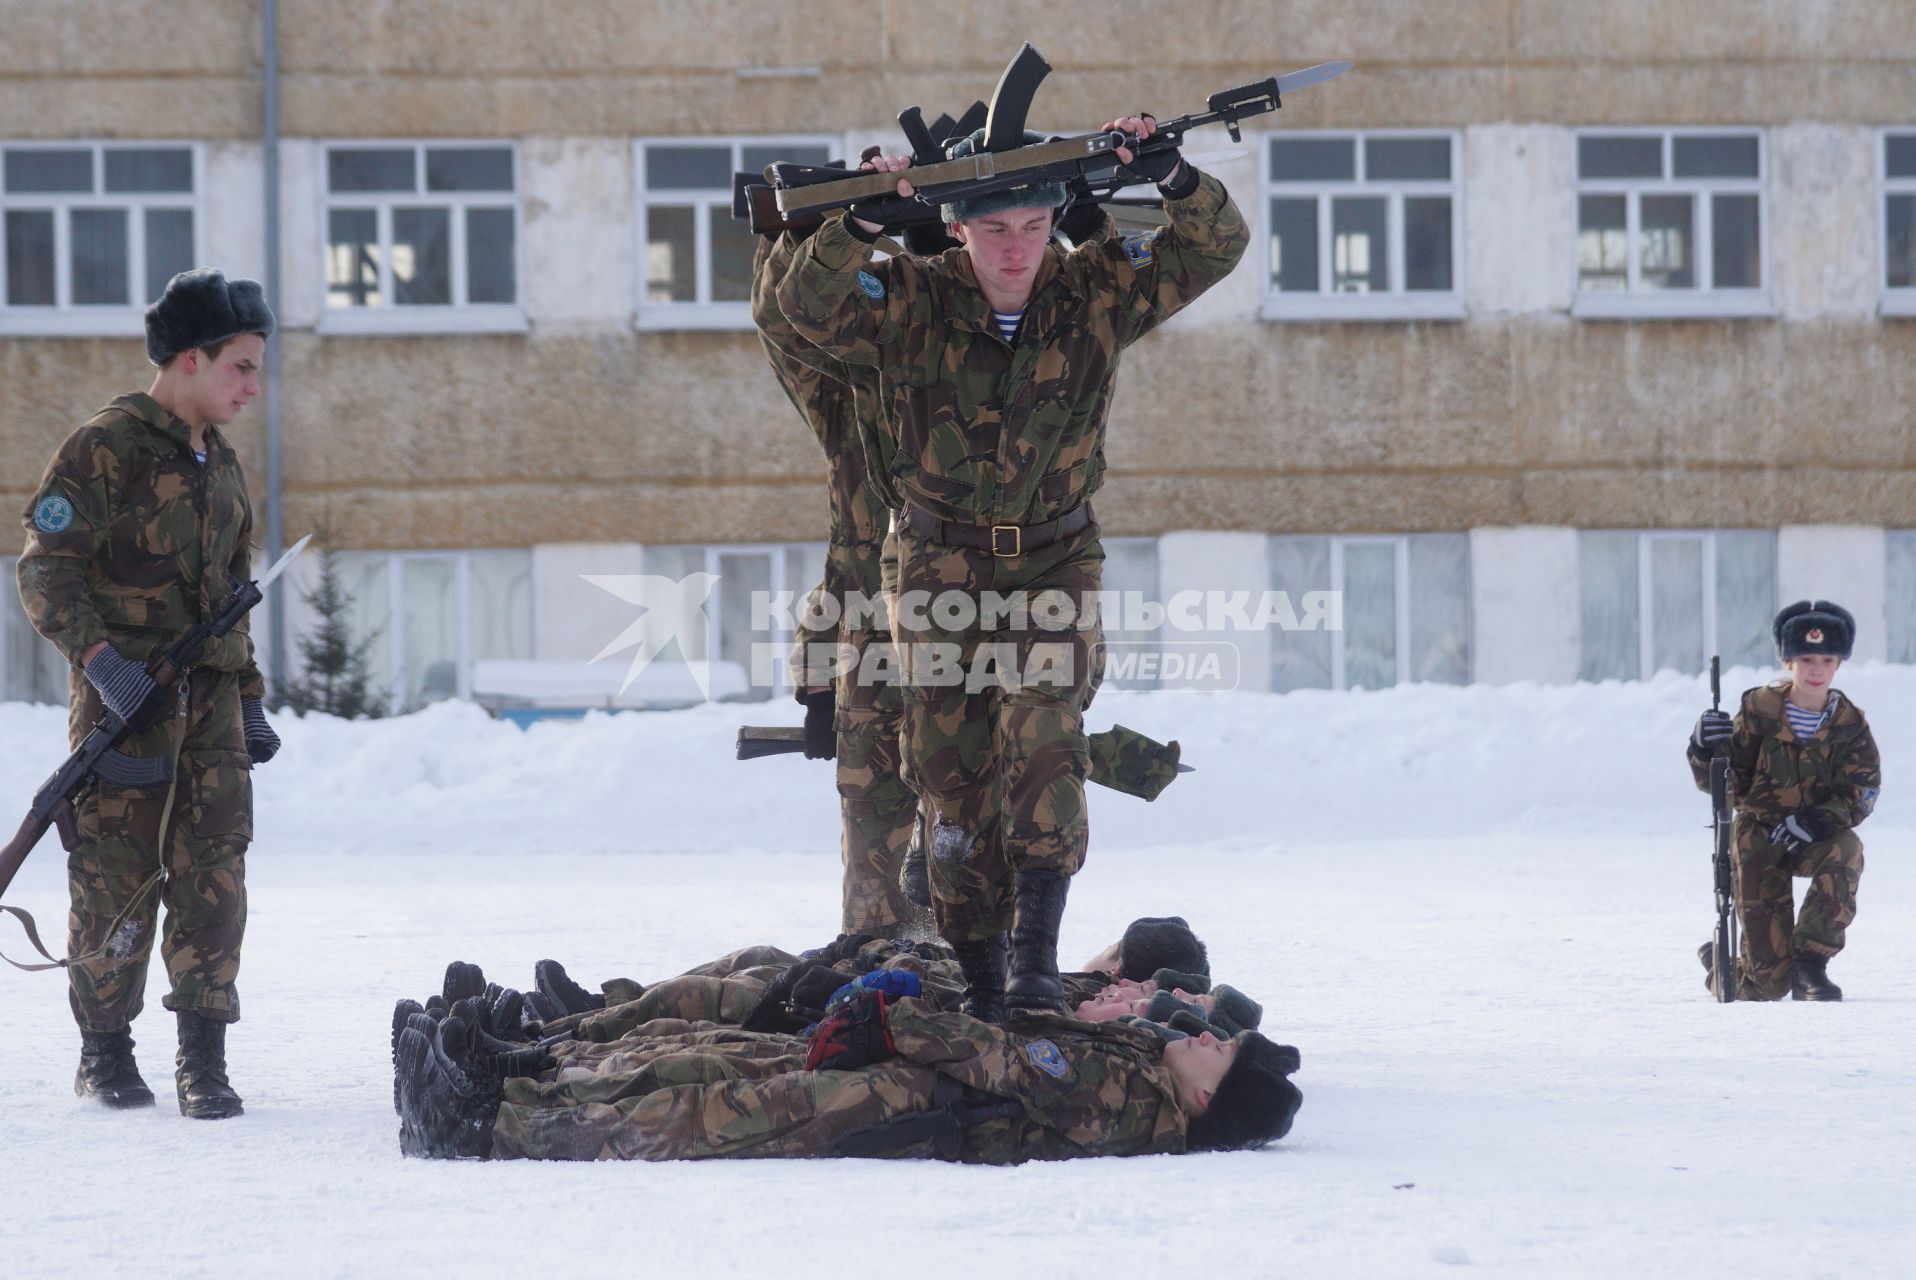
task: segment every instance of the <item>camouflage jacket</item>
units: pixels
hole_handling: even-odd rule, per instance
[[[237,456],[216,427],[206,429],[207,461],[202,468],[190,451],[190,427],[143,393],[116,399],[64,441],[21,517],[29,539],[16,567],[21,598],[34,627],[77,666],[86,650],[104,639],[129,659],[145,660],[216,611],[227,595],[229,579],[249,580],[252,511]],[[245,619],[237,629],[203,649],[198,666],[238,673],[242,696],[264,695]]]
[[[1171,224],[1154,232],[1094,243],[1068,255],[1053,244],[1041,260],[1015,345],[1000,335],[964,249],[933,258],[899,257],[873,264],[871,246],[852,233],[843,215],[831,217],[801,248],[776,287],[777,304],[798,334],[847,364],[876,369],[882,426],[891,443],[891,486],[899,498],[940,517],[978,524],[1039,522],[1073,509],[1095,492],[1104,474],[1104,432],[1120,353],[1230,272],[1249,243],[1248,227],[1218,180],[1204,175],[1191,196],[1165,202]]]
[[[1784,709],[1789,683],[1783,681],[1745,691],[1729,745],[1738,825],[1768,829],[1791,814],[1811,809],[1824,813],[1842,830],[1858,825],[1872,812],[1881,788],[1880,756],[1863,711],[1845,696],[1826,725],[1810,741],[1799,740],[1789,724]],[[1698,788],[1708,790],[1710,757],[1691,746],[1688,756]]]

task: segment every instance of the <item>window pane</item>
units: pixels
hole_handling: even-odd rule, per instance
[[[1355,180],[1354,139],[1274,139],[1271,144],[1271,176],[1274,181],[1322,181]]]
[[[1886,569],[1887,661],[1900,663],[1916,663],[1916,531],[1894,530],[1886,533]]]
[[[1887,276],[1887,287],[1904,288],[1916,286],[1916,195],[1890,195],[1886,202]]]
[[[1343,615],[1344,672],[1346,688],[1382,689],[1397,683],[1396,547],[1388,544],[1355,544],[1344,548]]]
[[[58,150],[20,149],[6,151],[4,158],[4,188],[10,194],[65,193],[90,193],[94,190],[93,161],[91,149]]]
[[[1389,287],[1386,239],[1387,203],[1383,198],[1341,198],[1332,200],[1333,240],[1333,291],[1355,293],[1387,292]]]
[[[174,275],[193,268],[193,213],[188,209],[147,209],[145,213],[145,245],[144,298],[148,301],[156,300]]]
[[[1651,598],[1651,673],[1669,669],[1688,675],[1705,669],[1703,614],[1703,541],[1698,538],[1656,538],[1650,543]]]
[[[1716,533],[1716,646],[1725,666],[1766,666],[1774,659],[1770,628],[1775,610],[1775,533],[1767,530],[1735,530]]]
[[[1585,290],[1622,290],[1627,288],[1627,197],[1604,195],[1579,197],[1579,235],[1578,239],[1579,287]]]
[[[646,297],[647,302],[690,302],[696,300],[696,257],[694,211],[689,208],[652,207],[647,210]]]
[[[1755,136],[1679,137],[1673,139],[1673,168],[1675,177],[1701,177],[1754,178],[1758,176],[1759,154],[1758,140]]]
[[[38,635],[27,618],[17,591],[0,591],[0,672],[4,674],[4,682],[0,682],[0,701],[63,703],[67,697],[67,663],[56,647]],[[9,556],[0,560],[0,574],[11,576],[17,562]]]
[[[428,148],[426,152],[426,184],[429,191],[510,191],[514,189],[512,151],[508,148]]]
[[[645,183],[648,190],[699,190],[710,189],[731,190],[732,150],[729,146],[647,146],[645,153]]]
[[[55,278],[53,213],[49,210],[8,210],[5,215],[5,241],[7,284],[7,304],[11,306],[55,306]]]
[[[1157,541],[1149,538],[1122,538],[1105,540],[1101,588],[1112,600],[1104,631],[1107,658],[1104,679],[1107,686],[1145,690],[1158,685],[1156,659],[1148,656],[1160,652],[1163,630],[1126,630],[1119,624],[1138,619],[1137,611],[1127,607],[1127,594],[1140,603],[1159,602]]]
[[[740,170],[760,174],[766,166],[775,161],[783,161],[818,166],[826,165],[831,158],[829,148],[819,145],[792,145],[786,146],[759,145],[742,147]],[[730,182],[728,173],[726,186]]]
[[[1886,175],[1891,178],[1916,177],[1916,134],[1886,137]]]
[[[1366,140],[1366,177],[1371,180],[1430,180],[1447,181],[1450,177],[1450,141],[1446,138],[1421,138],[1403,139],[1376,138]]]
[[[467,213],[467,240],[468,302],[475,304],[512,304],[516,298],[516,275],[514,213],[512,209],[469,209]]]
[[[417,188],[415,151],[410,148],[341,148],[328,151],[328,183],[331,192],[414,192]]]
[[[1452,288],[1451,198],[1447,197],[1407,197],[1404,202],[1405,260],[1405,286],[1408,290],[1446,291]]]
[[[1694,288],[1696,283],[1693,255],[1693,196],[1643,196],[1640,209],[1641,235],[1640,283],[1646,289]]]
[[[355,645],[370,640],[367,655],[367,668],[371,676],[371,688],[381,697],[390,699],[393,691],[392,648],[395,639],[389,590],[390,557],[382,553],[340,552],[335,555],[336,570],[342,590],[349,602],[347,613],[348,632]]]
[[[71,280],[71,302],[76,305],[128,305],[131,300],[128,295],[128,212],[124,209],[74,209],[70,215]]]
[[[1272,589],[1287,593],[1294,613],[1304,618],[1307,593],[1331,590],[1330,539],[1323,537],[1297,536],[1274,536],[1267,542],[1272,570]],[[1270,631],[1272,650],[1272,689],[1280,693],[1302,688],[1332,688],[1332,631],[1323,628]]]
[[[755,593],[770,593],[772,582],[771,555],[763,552],[725,553],[719,556],[719,582],[713,598],[718,610],[719,661],[737,670],[711,673],[713,691],[751,684],[754,644],[772,644],[773,636],[752,630],[753,613],[752,600]],[[751,688],[750,698],[758,701],[771,696],[773,689],[760,686]],[[785,658],[782,645],[775,661],[781,666]]]
[[[436,558],[401,560],[403,637],[402,706],[408,710],[457,695],[459,683],[458,663],[460,656],[456,561]]]
[[[1581,179],[1648,177],[1662,177],[1662,138],[1653,136],[1586,136],[1578,139],[1578,172]]]
[[[469,597],[468,639],[472,660],[527,659],[533,658],[532,578],[532,552],[524,550],[476,550],[468,553]]]
[[[395,305],[448,305],[452,302],[450,271],[450,210],[443,208],[395,208],[392,212],[392,262]]]
[[[328,212],[327,299],[330,307],[381,306],[379,283],[379,252],[376,211],[368,209],[335,209]]]
[[[108,149],[103,152],[105,191],[117,193],[190,193],[192,189],[192,152],[183,148],[141,148],[137,149]]]
[[[1465,534],[1422,534],[1409,537],[1410,678],[1414,681],[1460,684],[1469,682],[1469,539]]]
[[[1757,195],[1715,195],[1711,198],[1713,241],[1713,288],[1754,288],[1760,286],[1759,203]]]
[[[1315,199],[1278,199],[1271,202],[1271,286],[1278,291],[1311,293],[1319,290],[1318,203]]]
[[[1580,680],[1635,679],[1640,676],[1639,602],[1638,597],[1638,539],[1635,533],[1584,532],[1578,537],[1581,632],[1581,657],[1579,675]]]
[[[751,271],[755,245],[748,223],[732,218],[729,205],[714,205],[707,208],[708,230],[712,266],[711,295],[712,301],[750,301]]]

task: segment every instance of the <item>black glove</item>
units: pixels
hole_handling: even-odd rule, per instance
[[[1734,731],[1733,721],[1729,713],[1713,709],[1702,713],[1692,734],[1691,745],[1700,754],[1710,754],[1715,746],[1730,741]]]
[[[98,691],[105,706],[134,732],[142,732],[163,718],[167,702],[166,692],[157,685],[144,665],[124,657],[110,643],[84,664],[84,672]]]
[[[1095,237],[1104,229],[1107,216],[1104,206],[1087,196],[1075,197],[1066,207],[1058,219],[1058,229],[1071,243],[1074,248],[1081,246]]]
[[[804,754],[807,759],[836,759],[835,711],[836,699],[835,690],[829,689],[805,696],[806,715],[804,727]]]
[[[832,997],[849,982],[848,978],[829,964],[812,962],[798,967],[789,996],[789,1006],[796,1012],[816,1017],[825,1010]]]
[[[243,696],[241,700],[242,709],[244,742],[254,764],[262,764],[271,760],[280,748],[281,740],[271,727],[266,718],[261,699],[257,697]]]
[[[897,1052],[886,1025],[889,997],[880,990],[865,993],[819,1023],[812,1035],[806,1063],[806,1070],[852,1070],[891,1058]]]
[[[1805,847],[1828,839],[1835,834],[1836,824],[1827,814],[1814,810],[1805,810],[1791,815],[1774,826],[1769,833],[1772,844],[1779,846],[1787,853],[1794,853]]]
[[[1137,147],[1128,148],[1134,153],[1132,162],[1122,168],[1126,174],[1161,185],[1167,180],[1178,167],[1181,161],[1181,150],[1175,146],[1166,146],[1156,150],[1142,153]],[[1146,114],[1145,119],[1156,119]],[[1150,145],[1147,139],[1143,145]]]

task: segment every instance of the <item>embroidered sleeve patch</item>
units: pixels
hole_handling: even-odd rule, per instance
[[[1864,788],[1860,796],[1857,806],[1860,812],[1861,817],[1867,818],[1873,811],[1880,793],[1880,788]]]
[[[1134,264],[1143,264],[1153,261],[1155,254],[1155,243],[1159,232],[1154,230],[1150,232],[1139,232],[1125,237],[1123,242],[1126,253]]]
[[[1026,1047],[1027,1057],[1033,1065],[1054,1078],[1062,1078],[1070,1070],[1069,1065],[1055,1044],[1046,1038],[1030,1042]]]
[[[883,299],[886,293],[885,287],[882,281],[870,272],[860,270],[857,275],[857,282],[860,288],[868,298],[875,301]]]
[[[72,525],[75,514],[72,504],[64,497],[57,495],[47,495],[36,505],[34,513],[34,525],[39,531],[52,534],[62,533]]]

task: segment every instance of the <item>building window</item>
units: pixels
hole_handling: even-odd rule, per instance
[[[1300,621],[1309,621],[1306,593],[1328,591],[1341,603],[1330,612],[1330,625],[1272,632],[1272,689],[1281,692],[1305,688],[1384,688],[1405,682],[1466,683],[1470,680],[1468,535],[1459,534],[1418,534],[1403,536],[1273,536],[1269,545],[1273,589],[1286,592]]]
[[[1885,132],[1882,137],[1881,163],[1884,218],[1884,284],[1883,313],[1895,315],[1916,315],[1916,132]]]
[[[1916,530],[1888,530],[1886,534],[1886,657],[1889,662],[1916,664]]]
[[[1460,282],[1461,192],[1458,135],[1447,131],[1345,135],[1287,133],[1269,138],[1263,153],[1268,232],[1265,243],[1266,317],[1279,319],[1404,318],[1459,318],[1465,313]]]
[[[732,177],[738,171],[758,172],[776,160],[824,165],[836,145],[829,139],[814,136],[781,138],[646,140],[635,144],[640,272],[636,318],[640,328],[748,328],[753,238],[746,223],[732,218]]]
[[[192,144],[72,144],[8,143],[0,146],[0,323],[1,333],[127,335],[142,333],[144,306],[159,296],[170,277],[198,262],[200,149]]]
[[[643,555],[643,573],[682,582],[694,573],[710,574],[713,580],[703,607],[703,620],[690,616],[669,618],[652,609],[646,616],[660,627],[646,637],[661,659],[707,664],[708,691],[714,700],[762,700],[791,694],[787,662],[793,635],[789,620],[802,608],[808,592],[824,577],[826,545],[809,544],[646,546]],[[641,692],[648,703],[698,702],[704,696],[692,674],[664,670],[647,675],[652,685]],[[779,605],[788,601],[790,614]]]
[[[1105,538],[1101,588],[1107,608],[1102,617],[1105,667],[1102,678],[1103,686],[1127,689],[1156,689],[1160,683],[1164,629],[1125,629],[1124,622],[1150,620],[1149,606],[1164,604],[1160,594],[1157,538],[1146,537]]]
[[[518,332],[527,328],[520,303],[518,155],[512,144],[473,143],[378,145],[336,143],[322,147],[325,308],[321,332]]]
[[[1773,311],[1767,288],[1764,193],[1765,163],[1763,134],[1755,131],[1621,130],[1580,132],[1577,137],[1577,237],[1575,313],[1582,316],[1649,317],[1764,315]]]
[[[375,678],[387,689],[389,709],[396,713],[411,711],[447,698],[471,698],[473,663],[496,659],[530,659],[533,655],[532,563],[530,550],[484,550],[451,552],[338,552],[333,556],[342,591],[351,603],[348,628],[356,640],[374,637],[367,659]],[[289,607],[289,631],[297,637],[314,624],[302,599]],[[318,572],[317,559],[301,577],[303,590],[310,590]]]
[[[17,591],[12,588],[17,560],[6,557],[0,564],[4,568],[6,585],[0,588],[0,702],[66,703],[69,696],[68,679],[69,665],[59,650],[35,631],[26,615]]]
[[[1769,530],[1581,532],[1579,538],[1582,652],[1579,678],[1589,680],[1648,678],[1664,669],[1692,675],[1707,669],[1710,655],[1720,655],[1724,666],[1766,667],[1774,660],[1770,629],[1776,607],[1776,536]]]

